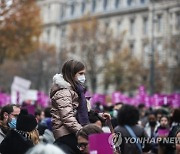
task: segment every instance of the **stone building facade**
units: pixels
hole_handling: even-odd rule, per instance
[[[123,31],[127,32],[125,39],[125,43],[130,49],[133,55],[139,58],[146,67],[150,67],[148,61],[154,47],[155,56],[159,56],[159,64],[164,60],[168,59],[170,67],[173,67],[174,60],[169,45],[172,38],[180,35],[180,0],[37,0],[38,3],[41,9],[42,17],[44,25],[41,40],[42,41],[56,46],[57,52],[60,52],[63,45],[63,42],[68,32],[68,27],[71,22],[76,22],[88,13],[91,16],[96,16],[99,21],[103,24],[113,29],[115,33],[119,34]]]

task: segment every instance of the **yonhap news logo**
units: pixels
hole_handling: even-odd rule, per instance
[[[119,147],[122,143],[122,138],[124,143],[125,142],[127,144],[135,144],[140,143],[141,145],[148,144],[157,144],[161,142],[161,143],[166,144],[180,144],[180,138],[176,137],[163,137],[165,138],[159,137],[155,137],[151,138],[147,137],[124,137],[123,135],[123,138],[120,132],[119,133],[115,133],[110,135],[108,139],[108,141],[111,147],[114,148]]]
[[[109,136],[108,141],[112,148],[119,147],[121,145],[122,141],[122,137],[120,132],[116,133],[114,133]]]
[[[124,137],[124,139],[125,143],[134,144],[138,143],[143,144],[157,144],[161,142],[163,144],[180,144],[180,138],[176,137],[163,137],[165,138],[161,137],[155,137],[151,138],[147,137]]]

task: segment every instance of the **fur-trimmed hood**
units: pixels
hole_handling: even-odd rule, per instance
[[[65,81],[62,74],[56,74],[55,76],[54,74],[53,80],[53,84],[57,84],[60,88],[68,88],[72,86],[67,82]]]
[[[53,96],[58,90],[63,89],[65,89],[63,88],[67,89],[71,88],[71,85],[67,82],[65,81],[62,74],[57,74],[53,76],[53,85],[50,92],[50,96],[52,99]]]

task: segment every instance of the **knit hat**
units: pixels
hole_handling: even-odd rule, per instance
[[[37,125],[37,122],[34,116],[30,114],[27,113],[29,112],[25,109],[21,109],[21,111],[17,119],[16,129],[19,130],[26,132],[29,132],[35,129]]]

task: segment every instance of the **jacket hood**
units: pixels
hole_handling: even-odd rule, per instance
[[[53,80],[53,84],[50,92],[50,96],[52,99],[53,96],[58,90],[66,88],[65,89],[67,88],[68,89],[72,86],[66,81],[65,81],[62,74],[56,74],[55,76],[54,74]]]

